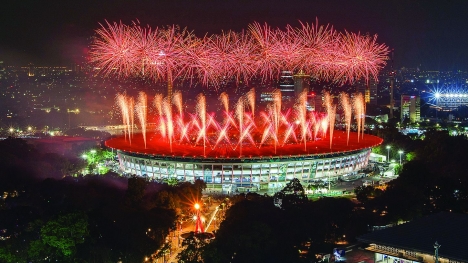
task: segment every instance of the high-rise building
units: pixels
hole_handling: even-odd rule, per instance
[[[378,91],[377,86],[378,88],[377,82],[375,79],[371,78],[368,82],[368,89],[370,94],[369,95],[369,104],[375,105],[379,104],[377,103],[378,95]]]
[[[377,81],[376,81],[372,78],[368,80],[362,79],[356,82],[356,92],[359,93],[363,94],[366,103],[368,104],[377,105],[377,100],[378,96],[377,91]]]
[[[290,102],[294,100],[295,94],[295,90],[294,79],[291,71],[282,71],[281,74],[279,82],[279,88],[282,94],[283,101],[288,102]]]
[[[6,78],[5,77],[5,67],[3,61],[0,61],[0,79]]]
[[[401,119],[402,123],[405,119],[409,119],[409,122],[412,123],[418,122],[420,119],[420,98],[419,96],[411,95],[407,95],[403,94],[402,96],[401,94]]]
[[[293,76],[294,82],[294,93],[297,98],[301,92],[306,89],[308,90],[310,86],[310,75],[305,74],[302,70]]]

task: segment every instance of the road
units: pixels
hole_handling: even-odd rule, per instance
[[[153,261],[159,263],[173,263],[177,262],[177,255],[181,252],[182,248],[182,240],[181,235],[195,230],[195,224],[193,220],[188,220],[183,222],[181,228],[178,228],[178,230],[172,232],[167,236],[170,238],[171,246],[171,250],[170,254],[166,257],[166,261],[164,261],[164,258],[159,259],[159,261]],[[204,224],[205,228],[213,215],[213,212],[217,210],[217,208],[221,203],[217,201],[213,201],[209,207],[203,210],[203,215],[206,219]],[[219,225],[219,216],[215,216],[216,219],[213,219],[209,228],[207,232],[212,232],[218,229]]]

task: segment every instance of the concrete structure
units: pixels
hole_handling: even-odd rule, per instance
[[[382,143],[382,139],[375,136],[365,135],[363,142],[357,144],[351,141],[350,146],[346,146],[346,137],[344,132],[336,131],[336,139],[335,150],[330,152],[328,140],[322,140],[308,143],[309,152],[305,154],[303,144],[289,145],[278,149],[277,154],[272,153],[273,146],[264,146],[260,149],[255,147],[243,148],[244,156],[238,157],[238,152],[235,157],[233,152],[229,154],[234,157],[229,157],[221,150],[217,152],[211,152],[203,156],[203,146],[182,146],[170,153],[167,145],[159,141],[155,144],[153,149],[146,149],[138,145],[138,140],[134,139],[131,146],[122,137],[106,140],[106,146],[116,150],[120,163],[123,172],[148,177],[156,180],[174,178],[179,180],[192,182],[198,179],[204,180],[210,188],[217,188],[226,191],[233,191],[239,187],[247,187],[256,190],[278,190],[283,188],[291,179],[296,178],[305,183],[319,179],[326,180],[361,169],[367,166],[372,147]],[[352,133],[353,138],[357,135]]]

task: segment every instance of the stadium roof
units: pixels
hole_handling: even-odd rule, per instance
[[[430,254],[434,254],[434,243],[437,241],[441,246],[439,250],[439,256],[445,258],[464,262],[468,262],[468,214],[462,214],[444,212],[420,218],[404,224],[370,233],[358,237],[358,240],[365,243],[373,243],[398,248]]]

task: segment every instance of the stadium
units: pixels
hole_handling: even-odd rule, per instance
[[[332,27],[304,23],[299,27],[286,26],[286,30],[274,29],[266,24],[252,23],[246,31],[231,32],[199,38],[186,30],[179,30],[176,26],[152,30],[137,24],[108,23],[96,31],[98,36],[92,45],[90,54],[91,60],[99,71],[107,75],[132,76],[167,81],[167,95],[157,94],[151,99],[142,91],[136,100],[125,93],[117,95],[116,100],[124,129],[124,136],[108,140],[105,145],[117,151],[123,172],[157,180],[173,178],[183,181],[204,180],[210,187],[231,191],[247,187],[253,190],[280,189],[291,179],[297,178],[303,182],[334,177],[359,170],[367,164],[371,148],[382,143],[380,138],[364,134],[365,111],[366,105],[362,94],[339,94],[340,105],[334,104],[334,96],[324,92],[323,100],[324,112],[312,111],[308,101],[307,88],[295,86],[294,91],[296,102],[291,108],[282,103],[282,96],[292,101],[292,89],[282,95],[280,90],[271,91],[268,105],[262,110],[257,109],[255,88],[235,101],[224,91],[219,98],[221,106],[213,112],[209,110],[210,104],[202,93],[197,96],[196,103],[183,103],[181,92],[173,92],[174,79],[195,80],[205,87],[221,87],[228,81],[238,83],[248,83],[255,78],[264,82],[277,78],[284,69],[305,73],[319,79],[339,84],[352,83],[360,79],[376,78],[380,69],[385,65],[389,51],[388,47],[376,42],[377,36],[335,32]],[[336,120],[347,131],[334,131]],[[139,133],[134,135],[134,130],[138,125]],[[350,133],[352,125],[356,132]]]
[[[358,133],[351,133],[347,144],[347,136],[345,131],[334,131],[332,151],[329,146],[329,140],[319,140],[307,142],[307,152],[304,152],[304,144],[290,144],[277,149],[276,155],[272,145],[260,149],[256,147],[244,147],[241,158],[233,150],[220,150],[222,146],[203,154],[203,146],[191,146],[183,145],[175,146],[171,153],[167,144],[154,135],[154,142],[149,135],[148,148],[144,149],[142,136],[135,135],[131,146],[123,136],[106,141],[106,146],[116,150],[121,167],[125,173],[134,174],[156,180],[162,180],[172,178],[182,181],[192,182],[197,179],[205,180],[209,188],[226,191],[245,190],[270,190],[274,191],[282,189],[291,179],[296,178],[305,184],[320,179],[326,180],[357,171],[367,165],[371,148],[381,144],[383,139],[375,136],[364,134],[358,143]]]

